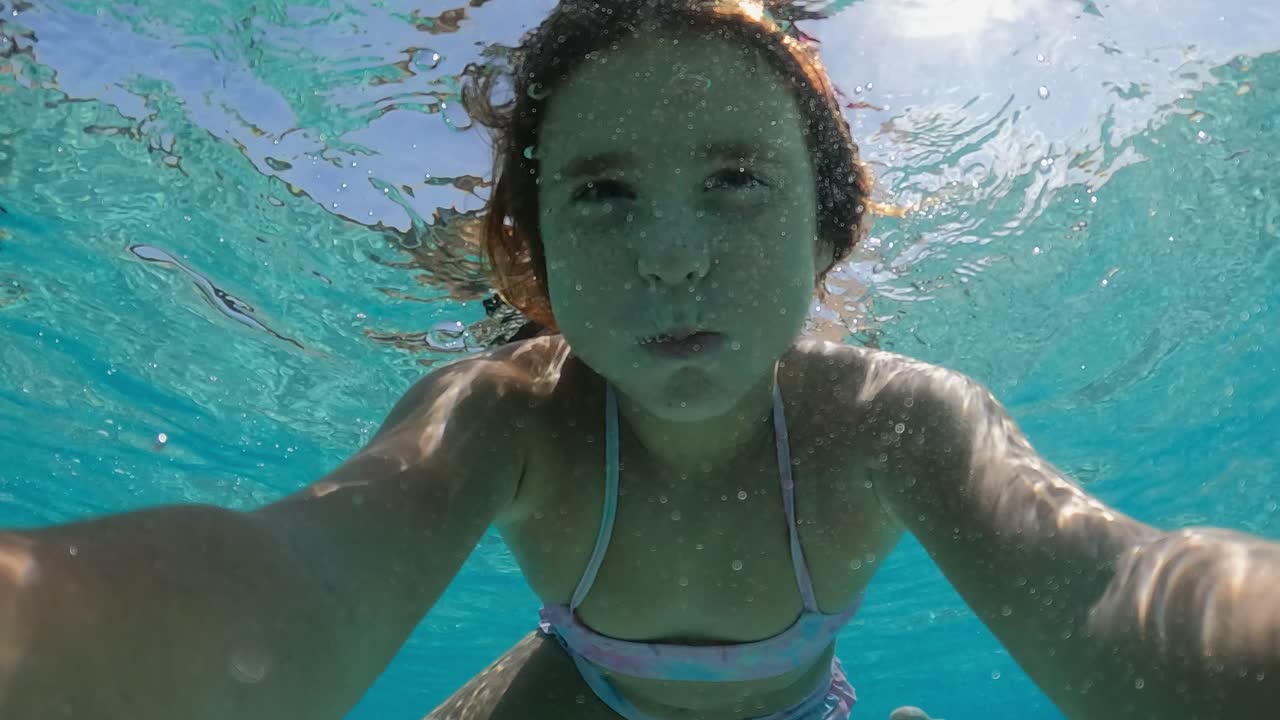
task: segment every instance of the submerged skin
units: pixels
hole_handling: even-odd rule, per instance
[[[193,506],[161,508],[0,536],[0,717],[102,717],[266,720],[340,718],[359,700],[442,593],[489,526],[497,525],[542,601],[563,604],[579,580],[599,526],[604,485],[604,382],[619,388],[622,473],[616,531],[581,617],[603,635],[658,642],[739,642],[771,637],[791,624],[802,606],[790,563],[769,419],[774,362],[791,433],[799,532],[821,610],[836,611],[864,589],[904,531],[913,533],[969,605],[1045,693],[1072,719],[1270,717],[1280,685],[1280,545],[1212,528],[1163,534],[1094,500],[1037,454],[994,397],[958,373],[885,352],[796,340],[829,249],[817,243],[813,172],[786,85],[755,57],[723,41],[656,36],[611,50],[555,90],[542,135],[540,205],[552,305],[564,335],[521,341],[441,368],[414,385],[368,445],[318,483],[250,514]],[[615,716],[592,695],[559,645],[532,633],[428,716],[438,719],[602,720]],[[659,718],[736,718],[770,713],[795,703],[829,661],[828,655],[781,677],[747,683],[688,683],[612,678],[628,699]],[[651,357],[638,341],[679,323],[723,332],[724,347],[682,361]],[[575,178],[569,171],[583,155],[624,151],[634,159]],[[744,145],[737,157],[713,157],[726,143]],[[676,66],[712,82],[681,83]]]

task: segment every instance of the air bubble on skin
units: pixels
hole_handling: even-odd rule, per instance
[[[270,669],[270,658],[263,653],[249,650],[241,650],[233,653],[229,658],[228,667],[231,676],[239,682],[246,684],[256,684],[264,680]]]

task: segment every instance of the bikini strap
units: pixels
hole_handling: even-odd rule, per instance
[[[602,562],[610,540],[616,515],[619,479],[619,440],[617,402],[612,385],[606,381],[606,440],[605,445],[606,489],[604,499],[602,517],[594,548],[587,567],[571,598],[569,606],[571,611],[576,609],[590,591]]]
[[[569,608],[574,611],[589,593],[601,565],[610,540],[616,515],[619,480],[619,440],[617,402],[612,385],[606,382],[606,435],[605,450],[606,484],[601,523],[589,562],[570,600]],[[785,418],[785,410],[780,389],[775,377],[773,389],[773,416],[776,452],[792,562],[798,588],[806,611],[819,612],[810,574],[799,538],[795,510],[794,484],[789,439]]]
[[[773,387],[773,416],[776,451],[785,514],[787,523],[792,563],[798,588],[802,598],[804,609],[810,612],[819,612],[810,574],[799,538],[796,519],[794,483],[788,433],[785,418],[785,409],[775,370],[775,381]]]

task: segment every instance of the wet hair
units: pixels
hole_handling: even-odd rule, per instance
[[[502,76],[494,71],[472,75],[463,93],[470,117],[492,132],[494,149],[494,181],[480,240],[499,294],[533,321],[554,330],[543,245],[540,235],[537,185],[539,160],[525,148],[536,147],[547,100],[578,66],[603,49],[616,49],[627,40],[662,31],[684,31],[737,42],[755,50],[788,81],[805,124],[804,132],[817,177],[818,234],[834,249],[829,267],[846,258],[865,233],[864,218],[873,179],[862,162],[832,85],[813,44],[792,36],[757,0],[562,0],[543,23],[526,35],[512,57],[510,97],[505,103],[495,102]]]

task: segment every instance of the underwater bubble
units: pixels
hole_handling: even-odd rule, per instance
[[[530,84],[527,90],[527,96],[532,99],[538,101],[546,99],[551,93],[549,89],[545,87],[543,83],[534,82]]]
[[[526,159],[533,160],[537,158],[536,149],[535,145],[530,145],[524,149],[522,154]]]
[[[411,63],[414,69],[421,71],[428,71],[436,69],[443,59],[442,55],[430,49],[422,48],[415,51],[411,57]]]
[[[741,560],[735,560],[731,564],[732,569],[736,571],[742,570],[743,564]]]
[[[0,309],[18,305],[26,298],[27,292],[25,288],[19,280],[15,278],[0,278]]]

